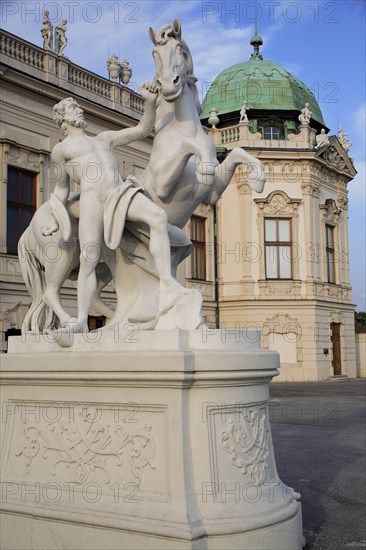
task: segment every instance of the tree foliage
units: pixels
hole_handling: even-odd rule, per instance
[[[365,332],[366,332],[366,312],[355,312],[355,329],[356,333]]]

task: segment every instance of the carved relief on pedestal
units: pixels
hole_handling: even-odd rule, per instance
[[[251,481],[255,486],[259,486],[264,483],[266,476],[266,470],[268,465],[269,447],[269,437],[266,418],[266,406],[252,405],[243,407],[241,414],[241,418],[239,422],[229,421],[226,430],[221,432],[221,446],[227,453],[231,455],[231,462],[235,467],[240,469],[243,475],[247,475]]]
[[[263,485],[266,479],[271,479],[275,474],[275,466],[271,454],[269,421],[267,403],[261,402],[253,404],[243,404],[239,403],[218,405],[214,404],[207,404],[206,412],[210,449],[211,478],[216,494],[220,491],[221,481],[227,481],[227,476],[231,470],[232,478],[244,483],[250,482],[257,486]],[[234,466],[227,471],[228,461]]]
[[[166,407],[158,405],[153,406],[124,403],[38,402],[16,400],[7,403],[6,433],[2,466],[3,477],[12,480],[27,479],[45,484],[55,480],[62,489],[69,483],[76,484],[82,490],[85,485],[96,484],[104,494],[108,494],[112,484],[116,484],[116,488],[122,492],[132,487],[135,495],[139,490],[139,499],[155,496],[166,498],[168,487],[166,450],[160,446],[165,437]],[[154,462],[158,454],[160,461]]]
[[[25,473],[31,474],[33,462],[47,460],[51,465],[51,475],[56,476],[58,468],[64,465],[69,473],[69,481],[76,483],[84,483],[92,478],[92,472],[98,469],[102,472],[105,484],[117,480],[113,476],[116,472],[115,465],[119,467],[123,466],[123,462],[127,460],[131,467],[133,476],[130,480],[140,486],[143,470],[147,464],[154,468],[153,460],[155,455],[155,439],[151,434],[152,425],[144,425],[139,429],[129,432],[121,422],[111,426],[102,422],[94,422],[81,416],[74,421],[66,424],[62,422],[50,423],[41,427],[36,425],[31,425],[23,430],[19,446],[19,451],[14,454],[25,458]]]

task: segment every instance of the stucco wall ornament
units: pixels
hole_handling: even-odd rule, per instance
[[[215,145],[204,132],[199,119],[200,107],[191,54],[181,35],[180,21],[176,19],[172,25],[163,25],[157,32],[150,28],[156,72],[154,83],[146,83],[141,87],[145,103],[145,113],[137,127],[114,132],[103,132],[93,138],[85,134],[86,123],[81,107],[71,97],[54,106],[54,119],[67,137],[52,150],[52,160],[58,171],[57,182],[49,201],[38,210],[19,243],[22,272],[33,301],[22,330],[57,330],[68,334],[85,330],[90,307],[109,318],[111,323],[134,323],[142,329],[195,329],[201,322],[202,295],[197,290],[185,289],[174,279],[174,269],[190,253],[192,245],[182,229],[200,203],[215,204],[230,182],[237,165],[247,164],[247,182],[256,192],[262,192],[266,180],[261,161],[239,148],[232,150],[221,164],[217,162]],[[112,147],[126,144],[149,135],[154,125],[156,131],[149,163],[139,180],[132,176],[123,181],[116,171],[117,162]],[[73,318],[64,310],[59,297],[60,288],[67,277],[75,277],[78,269],[78,318]],[[113,277],[117,296],[117,309],[112,313],[100,299],[100,291]],[[41,248],[52,243],[62,252],[60,261],[51,263],[35,254],[35,241]],[[81,195],[70,195],[70,168],[66,161],[72,161],[72,180],[80,186]],[[97,167],[89,174],[85,167],[93,163]],[[69,345],[59,339],[60,344]]]
[[[340,220],[340,216],[342,211],[338,208],[336,202],[332,199],[326,199],[325,203],[320,206],[323,216],[322,215],[324,223],[329,223],[334,225],[338,225]]]
[[[334,145],[330,145],[324,152],[322,156],[330,166],[340,171],[346,170],[347,166],[347,165],[345,161],[340,155]]]

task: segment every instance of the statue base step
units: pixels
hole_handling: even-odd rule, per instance
[[[147,548],[186,549],[301,549],[303,544],[300,497],[279,479],[275,464],[268,413],[268,383],[278,372],[279,361],[277,353],[260,350],[259,333],[211,330],[204,328],[194,331],[167,331],[122,332],[117,340],[113,331],[101,331],[99,345],[75,335],[72,347],[63,348],[36,335],[10,338],[9,352],[2,360],[2,512],[1,523],[2,547],[9,549],[51,549],[55,548],[92,549]]]

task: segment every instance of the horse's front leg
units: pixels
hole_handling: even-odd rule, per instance
[[[216,168],[213,189],[210,201],[214,205],[222,194],[230,182],[238,165],[243,164],[247,165],[247,182],[253,190],[259,193],[263,191],[266,178],[264,170],[261,161],[241,148],[234,148],[228,155],[225,160]]]
[[[206,179],[208,175],[214,175],[217,162],[215,158],[211,158],[204,147],[200,146],[194,139],[188,138],[184,138],[178,148],[173,154],[160,157],[158,161],[151,157],[150,163],[151,169],[153,175],[155,191],[158,197],[162,200],[166,199],[169,195],[174,187],[181,177],[191,156],[196,156],[198,159],[196,175],[199,182],[201,178]]]

